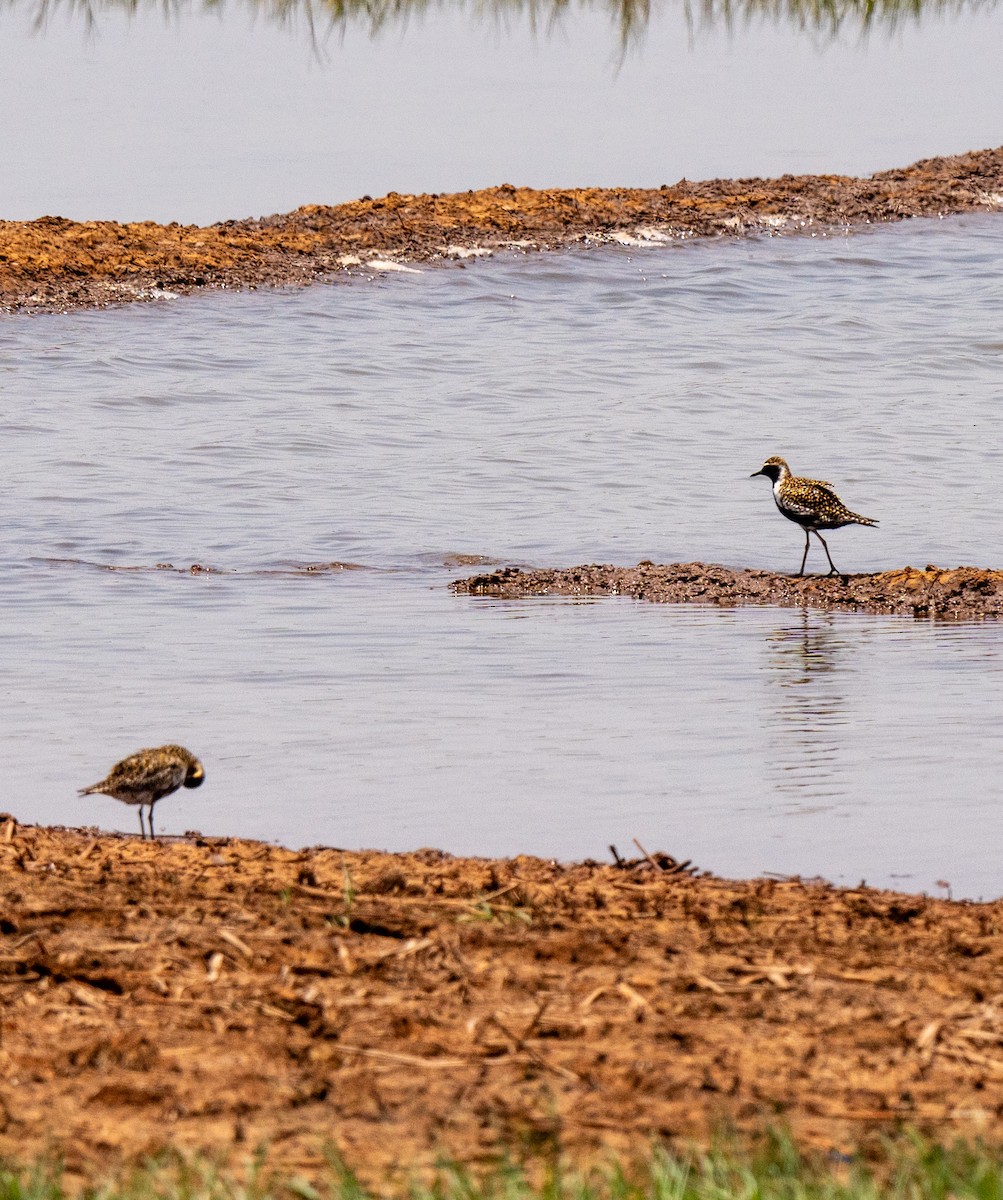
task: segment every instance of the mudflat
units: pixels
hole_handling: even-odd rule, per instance
[[[589,564],[565,568],[529,570],[507,567],[454,581],[450,586],[458,594],[512,599],[533,596],[621,596],[660,603],[695,603],[731,607],[743,605],[770,605],[961,620],[1003,616],[1003,571],[966,566],[945,569],[929,563],[923,570],[907,566],[878,573],[838,575],[796,575],[700,563],[657,564],[644,560],[635,567]]]
[[[508,185],[455,194],[390,195],[331,206],[311,204],[289,213],[257,219],[227,221],[206,227],[98,221],[77,222],[50,215],[26,222],[0,221],[0,311],[30,313],[102,306],[207,290],[300,285],[346,272],[372,272],[388,261],[396,264],[462,258],[481,252],[546,250],[634,237],[666,239],[824,230],[906,218],[1003,209],[1003,147],[926,160],[863,178],[829,175],[675,183],[655,189],[617,188],[530,189]]]
[[[169,1145],[238,1160],[267,1142],[272,1162],[308,1176],[322,1167],[325,1143],[335,1146],[367,1180],[419,1168],[445,1151],[474,1164],[507,1147],[567,1150],[580,1164],[611,1151],[645,1151],[653,1138],[702,1140],[722,1120],[747,1133],[783,1121],[809,1146],[843,1149],[908,1123],[945,1138],[992,1129],[1003,1111],[1003,1052],[998,1018],[1003,974],[1003,902],[966,903],[791,879],[722,880],[656,851],[634,860],[562,864],[528,857],[500,860],[454,858],[433,849],[398,855],[317,847],[298,851],[256,842],[198,837],[150,841],[87,830],[29,827],[0,814],[0,1155],[23,1160],[45,1151],[62,1154],[72,1178]]]

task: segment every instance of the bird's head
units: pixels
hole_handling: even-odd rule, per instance
[[[772,456],[766,459],[762,467],[750,476],[766,475],[774,483],[792,474],[785,460],[778,456]]]
[[[199,760],[193,759],[187,770],[185,778],[183,782],[183,787],[192,789],[199,787],[203,783],[205,775],[203,766]]]

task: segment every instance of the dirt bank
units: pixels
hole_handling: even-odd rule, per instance
[[[187,293],[206,289],[299,285],[340,272],[380,270],[379,261],[418,262],[464,256],[473,250],[550,249],[626,236],[673,238],[803,230],[1003,208],[1003,147],[934,159],[860,179],[835,175],[677,183],[657,189],[527,189],[508,185],[453,195],[399,195],[364,199],[333,207],[309,205],[287,214],[202,227],[147,223],[75,222],[52,216],[29,222],[0,222],[0,312],[43,312],[161,298],[167,293]]]
[[[687,874],[667,859],[619,865],[456,859],[434,851],[397,855],[317,849],[295,852],[259,843],[199,838],[153,843],[101,833],[24,827],[0,814],[0,1155],[22,1158],[56,1148],[74,1173],[169,1144],[242,1154],[267,1140],[275,1162],[310,1174],[330,1139],[370,1178],[402,1164],[429,1163],[442,1148],[477,1162],[505,1143],[526,1149],[562,1146],[582,1161],[600,1148],[642,1149],[652,1136],[700,1136],[724,1117],[747,1131],[779,1117],[813,1145],[843,1147],[906,1121],[945,1136],[987,1129],[1003,1114],[1003,1050],[998,1017],[1003,961],[1003,903],[969,904],[794,881],[733,882]]]
[[[662,603],[703,603],[729,607],[741,605],[768,605],[959,619],[976,619],[1003,615],[1003,571],[969,567],[941,568],[931,564],[924,569],[906,567],[874,574],[801,577],[759,570],[735,570],[719,565],[696,563],[658,565],[643,561],[634,568],[592,564],[562,569],[525,570],[509,567],[455,581],[450,585],[456,593],[504,598],[551,595],[568,596],[622,596]]]

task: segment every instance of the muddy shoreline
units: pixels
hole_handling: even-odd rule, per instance
[[[644,1153],[653,1138],[704,1141],[722,1121],[751,1136],[779,1120],[809,1147],[844,1150],[906,1125],[946,1138],[992,1131],[1003,1110],[998,1004],[1003,962],[1003,901],[975,904],[797,880],[730,881],[699,874],[666,856],[564,865],[532,858],[462,860],[430,849],[407,854],[285,848],[195,835],[155,842],[95,831],[24,826],[0,813],[0,1069],[7,1084],[0,1102],[0,1155],[20,1161],[56,1152],[78,1180],[169,1145],[239,1162],[267,1143],[272,1164],[307,1177],[324,1170],[324,1146],[331,1143],[369,1181],[431,1165],[445,1151],[475,1165],[507,1148],[569,1152],[580,1165],[610,1152]]]
[[[659,603],[709,604],[720,607],[755,606],[803,607],[827,610],[961,620],[1003,617],[1003,571],[970,567],[942,568],[929,563],[923,570],[909,566],[874,574],[800,577],[788,574],[699,563],[656,564],[644,560],[635,567],[590,564],[560,569],[526,570],[508,567],[453,581],[450,586],[456,594],[511,599],[538,596],[594,597],[619,596]]]
[[[0,313],[41,313],[149,301],[206,290],[297,286],[347,273],[374,274],[395,265],[450,260],[507,250],[538,251],[636,238],[659,241],[698,237],[733,237],[761,233],[809,233],[906,218],[1003,209],[1003,151],[1002,147],[924,161],[864,178],[829,175],[677,183],[656,189],[527,189],[509,185],[449,195],[390,195],[333,206],[312,205],[267,218],[229,221],[206,227],[96,221],[76,222],[50,215],[31,222],[0,221]]]

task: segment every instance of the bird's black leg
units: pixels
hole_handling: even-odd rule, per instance
[[[143,819],[143,805],[139,804],[139,820],[141,833],[141,837],[145,839],[146,835],[146,831]]]
[[[155,838],[153,823],[154,802],[150,803],[148,818],[150,834],[151,839]]]
[[[830,570],[829,575],[840,574],[834,565],[826,543],[817,530],[815,530],[816,536],[822,544],[825,550],[830,566]]]
[[[802,562],[798,574],[799,576],[803,576],[810,542],[810,531],[806,529],[805,531],[806,537],[806,543]]]

